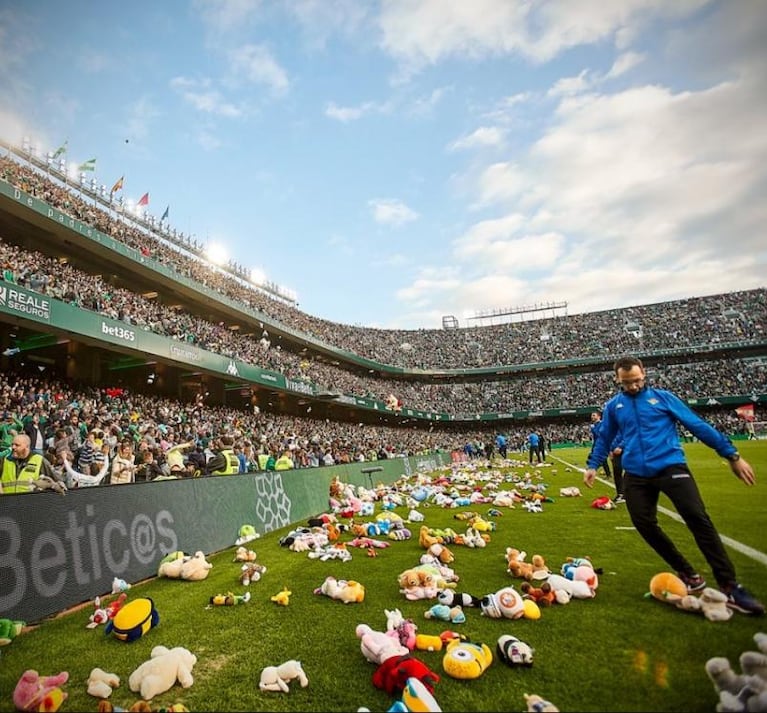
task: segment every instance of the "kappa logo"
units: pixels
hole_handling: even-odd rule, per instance
[[[239,373],[235,363],[234,362],[230,360],[226,370],[226,373],[232,376],[239,376]]]

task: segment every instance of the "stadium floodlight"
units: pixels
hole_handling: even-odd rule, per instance
[[[227,250],[224,246],[218,243],[209,243],[205,251],[208,260],[214,264],[219,266],[225,264],[228,258]]]
[[[252,283],[256,285],[262,285],[266,279],[266,275],[263,269],[258,267],[254,267],[256,268],[251,268],[249,278]]]

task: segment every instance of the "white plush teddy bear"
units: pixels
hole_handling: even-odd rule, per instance
[[[260,690],[265,691],[274,691],[289,692],[289,682],[295,679],[299,681],[301,687],[305,688],[309,682],[300,662],[296,660],[289,660],[278,666],[270,666],[263,669],[261,673],[259,685]]]
[[[760,651],[745,651],[738,657],[742,673],[735,672],[727,658],[719,657],[710,658],[705,665],[706,672],[720,698],[715,710],[721,713],[731,713],[767,711],[767,634],[761,632],[752,636]]]
[[[205,554],[201,551],[197,551],[194,555],[184,562],[181,567],[180,578],[185,580],[198,581],[205,579],[213,565],[205,559]]]
[[[131,691],[140,693],[143,699],[148,700],[168,690],[178,681],[183,688],[189,688],[193,683],[192,670],[197,661],[197,657],[187,649],[182,647],[176,647],[169,649],[161,644],[153,648],[151,652],[151,658],[143,663],[130,674],[129,685]]]
[[[88,679],[87,693],[92,696],[104,699],[108,698],[111,694],[114,688],[119,687],[120,683],[120,679],[116,674],[107,672],[99,668],[93,668]]]

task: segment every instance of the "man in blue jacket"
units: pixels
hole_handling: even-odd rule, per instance
[[[686,584],[689,592],[698,592],[705,588],[706,583],[660,527],[657,520],[658,499],[662,492],[669,498],[689,529],[710,567],[719,587],[728,597],[728,606],[742,613],[764,615],[765,607],[737,581],[734,567],[709,516],[688,466],[677,432],[677,422],[728,461],[733,474],[749,486],[755,483],[754,469],[738,453],[731,440],[701,418],[672,392],[647,386],[645,370],[640,359],[626,355],[615,362],[614,371],[621,391],[606,403],[602,415],[602,425],[587,461],[584,482],[587,487],[593,487],[597,468],[606,458],[618,433],[623,439],[622,464],[624,471],[624,495],[631,520],[637,531],[662,559],[666,561]]]

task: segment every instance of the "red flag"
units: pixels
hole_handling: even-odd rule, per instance
[[[740,418],[746,421],[751,422],[755,421],[754,404],[747,404],[734,409]]]
[[[149,204],[149,192],[146,192],[140,199],[137,204],[139,206],[148,206]]]

